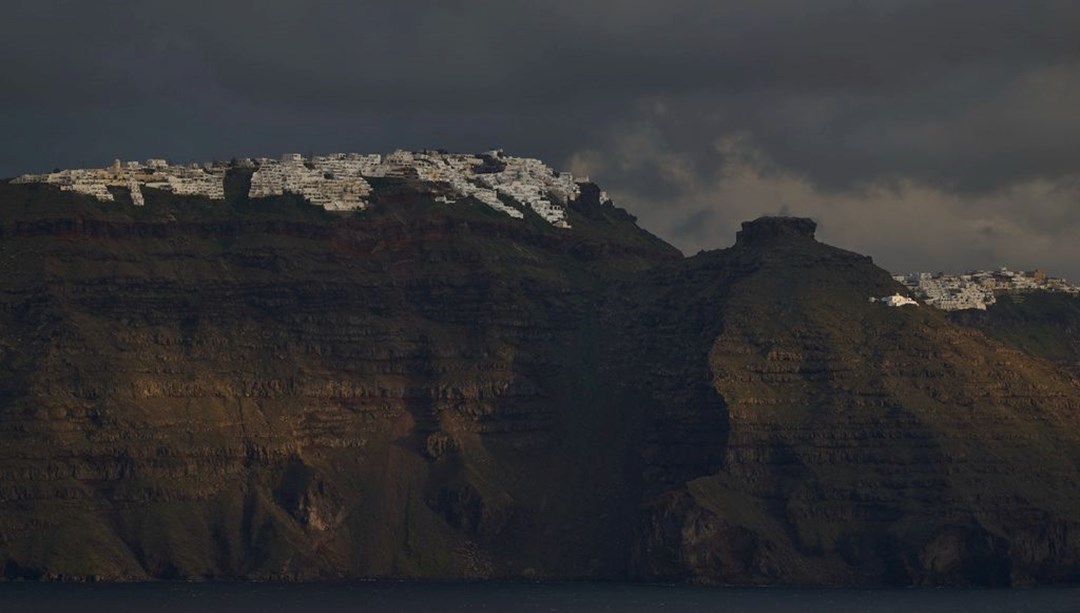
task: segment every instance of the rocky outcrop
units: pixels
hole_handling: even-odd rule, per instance
[[[864,257],[810,242],[798,240],[743,241],[727,252],[698,256],[685,264],[711,270],[723,289],[702,291],[699,283],[681,290],[682,313],[721,312],[722,324],[708,331],[707,378],[716,398],[711,410],[725,413],[727,427],[718,468],[688,475],[683,486],[654,499],[644,507],[641,532],[648,546],[638,553],[638,576],[682,576],[710,583],[763,583],[940,585],[947,584],[1013,585],[1079,579],[1077,525],[1080,390],[1075,380],[1054,366],[993,342],[978,333],[951,325],[942,313],[929,309],[889,309],[864,297],[892,292],[892,280]],[[716,295],[726,295],[718,309]]]
[[[8,578],[600,578],[662,579],[745,584],[1004,584],[1075,581],[1078,573],[1077,382],[1054,365],[1005,347],[926,309],[893,310],[866,299],[895,291],[893,281],[865,257],[818,244],[807,220],[771,219],[747,224],[733,248],[684,259],[586,186],[566,210],[573,232],[467,205],[440,206],[422,183],[374,181],[370,207],[361,213],[332,214],[288,196],[255,201],[234,195],[215,205],[148,190],[144,207],[105,204],[40,185],[0,185],[0,556]]]
[[[736,244],[740,246],[767,243],[772,241],[781,240],[785,241],[814,239],[817,223],[811,219],[807,218],[779,217],[762,217],[755,220],[742,223],[742,229],[736,234]]]

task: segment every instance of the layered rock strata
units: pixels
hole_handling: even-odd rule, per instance
[[[251,172],[228,174],[221,203],[147,189],[145,207],[111,204],[46,185],[0,185],[0,555],[7,578],[636,578],[748,584],[1007,584],[1076,581],[1080,574],[1078,382],[1053,364],[1006,347],[927,308],[892,309],[869,300],[901,289],[868,258],[819,244],[808,220],[768,219],[746,225],[734,247],[684,259],[585,184],[564,208],[571,233],[538,219],[515,219],[487,207],[440,202],[441,186],[418,178],[375,177],[365,211],[334,214],[289,194],[251,199]]]
[[[678,266],[697,270],[697,282],[678,285],[679,299],[664,294],[659,304],[682,303],[679,313],[712,313],[710,329],[682,335],[685,348],[694,348],[697,371],[688,370],[683,390],[704,380],[712,394],[683,424],[705,415],[724,416],[727,428],[712,441],[721,456],[674,488],[661,488],[647,503],[639,538],[638,576],[694,577],[705,582],[768,584],[776,583],[932,585],[966,583],[1005,585],[1077,580],[1077,528],[1080,390],[1075,379],[1048,363],[991,341],[975,331],[954,327],[940,311],[924,308],[890,309],[863,296],[892,292],[894,281],[867,258],[812,242],[805,220],[776,227],[777,219],[748,225],[731,250],[700,255]],[[696,404],[680,399],[665,410],[685,412]],[[675,314],[663,318],[663,330],[675,325]]]

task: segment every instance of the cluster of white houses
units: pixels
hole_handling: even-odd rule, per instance
[[[151,159],[144,163],[115,161],[110,167],[99,169],[68,169],[40,175],[23,175],[14,179],[12,183],[46,183],[56,185],[62,190],[79,192],[93,196],[103,201],[114,201],[115,197],[109,188],[124,188],[130,191],[132,201],[137,205],[144,205],[143,187],[162,190],[181,195],[201,196],[219,200],[224,199],[224,179],[229,166],[222,163],[195,164],[171,166],[164,159]]]
[[[162,159],[150,159],[146,163],[117,161],[108,168],[64,170],[46,174],[24,175],[14,179],[14,183],[49,183],[64,189],[91,195],[103,201],[115,201],[113,189],[128,189],[135,205],[144,205],[143,187],[219,200],[223,199],[226,172],[235,165],[253,169],[249,197],[260,198],[290,193],[301,195],[312,203],[330,210],[360,210],[367,206],[372,187],[368,179],[386,177],[421,180],[441,186],[439,202],[452,203],[471,198],[512,217],[523,218],[525,210],[531,210],[556,227],[569,228],[566,216],[566,204],[580,195],[580,188],[572,174],[556,172],[539,160],[507,156],[500,149],[477,155],[429,151],[419,152],[397,151],[389,155],[342,153],[306,158],[298,154],[288,154],[280,158],[247,158],[233,161],[172,166]]]
[[[894,275],[894,279],[906,286],[912,294],[921,299],[927,304],[948,311],[967,309],[977,309],[984,310],[995,303],[999,294],[1019,294],[1036,291],[1062,292],[1080,296],[1080,287],[1068,283],[1065,279],[1047,276],[1042,270],[1024,272],[1008,270],[1004,267],[996,271],[977,270],[957,275],[945,273],[915,273],[904,275]]]
[[[357,210],[366,207],[366,198],[371,194],[371,185],[363,178],[363,173],[377,163],[379,156],[350,155],[344,154],[313,157],[310,161],[298,154],[287,154],[279,160],[264,158],[241,162],[257,168],[252,176],[249,197],[258,198],[281,195],[291,193],[300,195],[313,204],[332,210]]]

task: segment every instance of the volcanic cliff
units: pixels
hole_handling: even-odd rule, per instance
[[[0,556],[7,578],[216,579],[485,578],[685,580],[731,584],[899,585],[1060,583],[1080,580],[1080,384],[1059,365],[1009,347],[926,307],[891,308],[870,300],[902,289],[867,257],[817,243],[811,220],[770,217],[745,224],[734,247],[687,257],[641,229],[588,182],[567,198],[558,226],[522,207],[518,217],[469,199],[450,203],[429,178],[373,178],[362,211],[327,211],[292,193],[250,198],[249,173],[228,171],[223,200],[143,188],[144,206],[36,184],[0,184]]]

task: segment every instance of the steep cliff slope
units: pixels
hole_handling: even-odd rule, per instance
[[[660,274],[664,289],[643,311],[661,319],[661,329],[680,328],[672,343],[693,349],[694,366],[677,390],[706,380],[709,400],[697,403],[695,419],[727,420],[712,441],[717,454],[681,487],[659,490],[646,503],[637,569],[640,576],[669,576],[730,583],[775,583],[1011,584],[1038,581],[1076,581],[1080,576],[1080,487],[1080,388],[1075,380],[1048,363],[993,342],[977,332],[951,325],[943,313],[920,307],[891,308],[867,299],[898,290],[888,275],[863,257],[814,242],[810,227],[764,219],[746,226],[734,249],[699,255],[675,267],[690,283]],[[694,404],[677,397],[664,403],[664,413],[683,411]],[[680,323],[689,313],[701,319],[700,329]]]
[[[7,577],[170,578],[504,577],[684,579],[728,583],[1022,583],[1078,580],[1080,506],[1078,383],[1048,362],[1011,350],[930,310],[868,302],[897,288],[868,258],[818,244],[809,220],[769,219],[747,225],[734,248],[684,259],[586,186],[566,210],[570,232],[529,215],[516,220],[486,207],[439,203],[423,181],[377,180],[363,212],[330,213],[291,196],[249,200],[243,174],[232,173],[222,203],[145,190],[146,204],[104,203],[45,185],[0,185],[0,556]]]
[[[569,233],[538,220],[514,220],[484,207],[435,204],[422,183],[384,182],[374,206],[360,214],[332,215],[294,198],[219,203],[149,194],[145,208],[104,204],[45,186],[3,187],[0,316],[0,551],[9,576],[189,577],[325,577],[610,576],[620,573],[624,555],[619,514],[632,505],[617,474],[626,438],[598,425],[619,422],[589,391],[595,288],[602,280],[680,256],[677,251],[636,228],[628,214],[600,204],[597,190],[586,189],[569,213],[576,229]]]
[[[997,302],[985,311],[965,310],[950,313],[950,319],[954,322],[978,328],[993,338],[1037,356],[1057,362],[1080,375],[1080,297],[1059,293],[1036,292],[1001,296]]]

